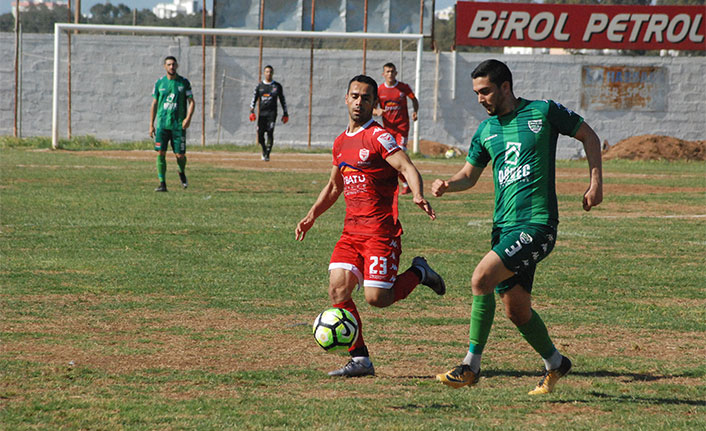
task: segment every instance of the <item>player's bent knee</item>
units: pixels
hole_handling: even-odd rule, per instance
[[[373,307],[382,308],[386,307],[390,305],[394,302],[394,295],[391,290],[387,289],[374,289],[370,290],[366,290],[365,295],[366,302]]]

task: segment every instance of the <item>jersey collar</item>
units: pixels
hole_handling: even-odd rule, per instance
[[[370,125],[374,120],[372,117],[371,119],[359,128],[359,129],[352,133],[349,133],[346,127],[345,134],[350,137],[351,137],[356,135],[362,131],[368,128]]]
[[[391,86],[389,85],[385,82],[382,83],[384,84],[386,88],[394,88],[400,83],[398,82],[400,81],[396,80],[394,85]]]

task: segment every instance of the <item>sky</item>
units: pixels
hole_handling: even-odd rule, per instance
[[[131,8],[138,8],[138,10],[147,9],[152,9],[157,3],[172,3],[174,0],[110,0],[112,4],[117,5],[122,3]],[[87,14],[92,6],[96,4],[105,4],[108,0],[81,0],[81,11],[83,15]],[[453,5],[456,0],[436,0],[436,10],[441,10]],[[0,3],[0,14],[8,13],[11,12],[11,0],[2,0]],[[212,8],[213,0],[206,0],[206,6],[209,11]],[[77,0],[72,0],[72,6],[75,6]],[[198,0],[200,5],[204,0]]]

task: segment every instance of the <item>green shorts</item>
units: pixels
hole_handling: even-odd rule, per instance
[[[156,129],[155,136],[155,151],[165,151],[171,142],[172,149],[175,154],[185,154],[186,150],[186,130],[181,130]]]
[[[497,285],[495,289],[497,293],[504,293],[518,284],[531,294],[536,265],[553,251],[556,239],[556,228],[545,225],[529,225],[524,227],[518,227],[506,229],[498,228],[493,229],[491,244],[492,249],[500,258],[505,266],[516,274]]]

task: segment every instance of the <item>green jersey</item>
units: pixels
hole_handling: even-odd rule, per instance
[[[156,129],[171,130],[182,130],[182,123],[186,116],[187,110],[187,98],[193,98],[190,82],[185,78],[177,74],[175,78],[170,80],[166,75],[156,81],[153,92],[152,97],[157,100]]]
[[[483,168],[492,160],[495,192],[495,206],[493,220],[493,228],[508,228],[530,224],[541,224],[556,227],[558,223],[558,209],[555,185],[555,161],[558,134],[574,136],[583,122],[583,118],[560,104],[550,100],[530,101],[520,98],[518,106],[514,111],[502,116],[492,116],[481,123],[473,137],[466,160],[472,165]]]

